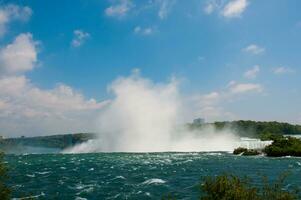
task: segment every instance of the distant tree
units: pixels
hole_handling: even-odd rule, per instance
[[[300,157],[301,155],[301,140],[297,138],[289,137],[280,137],[272,139],[274,140],[272,144],[265,147],[264,150],[267,156],[275,157],[286,156],[296,156]]]
[[[2,200],[6,200],[10,199],[11,190],[10,190],[8,186],[7,188],[6,181],[8,177],[7,174],[7,167],[5,166],[4,159],[4,154],[2,153],[0,153],[0,199]]]
[[[212,126],[219,130],[226,128],[231,128],[231,130],[235,131],[238,135],[242,136],[255,137],[260,138],[263,140],[269,140],[272,135],[296,135],[300,134],[301,136],[301,125],[293,125],[291,124],[272,121],[272,122],[253,121],[249,120],[237,120],[239,121],[226,122],[228,121],[222,122],[206,123],[202,124],[198,124],[192,123],[188,124],[188,127],[192,129],[200,129],[205,128],[209,126]]]

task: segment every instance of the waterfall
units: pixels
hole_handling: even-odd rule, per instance
[[[264,141],[262,141],[259,139],[244,137],[242,137],[238,143],[238,147],[241,147],[249,149],[262,149],[269,145],[273,142],[272,140]]]

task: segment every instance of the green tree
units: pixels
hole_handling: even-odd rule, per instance
[[[277,157],[284,156],[301,156],[301,140],[297,138],[289,137],[280,137],[274,139],[272,144],[265,147],[264,150],[267,156]]]

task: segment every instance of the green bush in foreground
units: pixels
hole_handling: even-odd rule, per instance
[[[6,181],[8,177],[7,176],[7,169],[3,161],[4,155],[3,153],[0,153],[0,199],[2,200],[6,200],[10,199],[10,195],[11,191],[10,190],[5,184]]]
[[[205,178],[203,183],[199,187],[201,193],[198,199],[203,200],[295,200],[300,199],[299,190],[297,189],[293,190],[291,189],[289,190],[285,189],[285,180],[288,174],[284,173],[285,174],[280,175],[276,181],[272,183],[268,181],[267,177],[262,177],[262,183],[260,187],[252,182],[248,177],[243,178],[233,175],[226,174],[213,177],[209,177]],[[163,200],[173,200],[177,199],[177,196],[171,193],[162,197]]]
[[[232,175],[221,175],[213,178],[211,177],[206,178],[205,182],[200,186],[202,191],[206,194],[200,197],[201,200],[298,200],[298,191],[287,191],[283,190],[284,181],[286,176],[281,175],[275,183],[269,184],[266,178],[264,178],[263,183],[263,187],[261,188],[256,187],[252,186],[251,180],[246,178],[242,179],[236,176]]]

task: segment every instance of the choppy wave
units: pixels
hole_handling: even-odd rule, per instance
[[[12,198],[12,200],[23,200],[30,199],[30,200],[34,199],[38,199],[38,198],[46,195],[44,194],[46,193],[42,192],[41,193],[37,195],[33,195],[20,198]]]
[[[300,162],[300,158],[292,158],[242,157],[222,152],[212,153],[199,153],[195,152],[183,153],[167,153],[107,153],[85,154],[59,154],[37,155],[17,156],[11,155],[7,156],[6,160],[9,166],[14,166],[10,171],[9,185],[14,186],[12,196],[16,199],[20,199],[21,197],[41,195],[36,199],[115,199],[160,199],[164,195],[170,193],[176,194],[179,199],[197,199],[199,191],[195,186],[200,183],[201,178],[208,176],[214,176],[225,172],[238,174],[242,176],[246,175],[255,180],[259,178],[258,173],[266,175],[273,180],[280,174],[289,168],[292,175],[286,180],[292,185],[287,187],[293,187],[297,185],[301,186]],[[52,172],[42,175],[36,172]],[[31,165],[25,165],[24,162],[31,163]],[[60,168],[64,166],[64,171]],[[36,175],[29,177],[26,175]],[[92,167],[94,170],[89,171]]]
[[[163,184],[167,182],[163,180],[158,178],[151,178],[153,179],[149,179],[145,181],[142,183],[143,185],[158,184]]]

